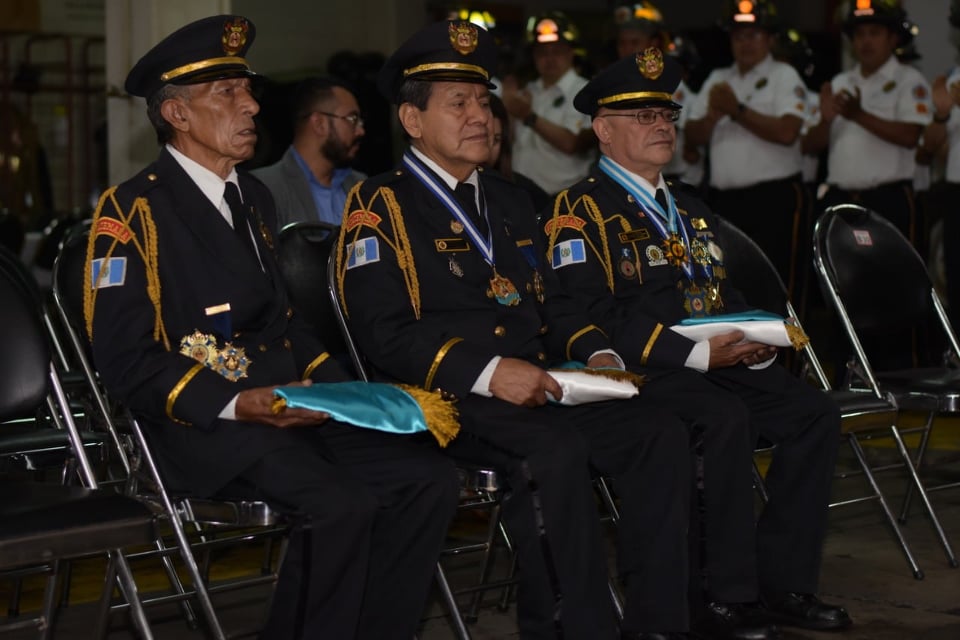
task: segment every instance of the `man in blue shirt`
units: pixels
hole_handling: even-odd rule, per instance
[[[267,185],[275,199],[280,227],[299,221],[319,221],[339,226],[347,194],[354,185],[367,176],[349,167],[355,157],[364,134],[364,125],[356,98],[346,87],[334,80],[323,78],[308,78],[298,86],[293,100],[294,140],[281,159],[274,164],[252,172]]]

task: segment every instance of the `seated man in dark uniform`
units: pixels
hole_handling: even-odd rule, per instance
[[[592,116],[602,155],[592,175],[556,196],[556,213],[544,223],[554,270],[566,290],[605,332],[629,368],[651,377],[644,391],[674,398],[676,410],[703,429],[703,483],[705,550],[702,570],[708,603],[705,626],[722,637],[755,638],[742,627],[756,620],[817,629],[837,629],[851,624],[844,609],[821,602],[816,595],[832,474],[839,440],[839,410],[828,397],[772,362],[775,348],[743,340],[743,331],[734,331],[696,342],[670,329],[686,318],[699,318],[749,310],[741,296],[725,279],[722,243],[711,211],[685,187],[665,182],[661,173],[675,151],[675,127],[680,108],[671,98],[681,77],[677,63],[653,48],[613,64],[595,77],[575,98],[576,108]],[[758,435],[776,447],[766,481],[770,498],[755,527],[750,473],[751,456]],[[743,435],[743,448],[732,455],[713,445],[719,418],[735,421]]]
[[[617,636],[616,621],[608,595],[605,559],[589,467],[614,477],[623,504],[619,527],[619,573],[627,585],[623,637],[662,637],[649,634],[686,628],[686,532],[690,481],[687,428],[673,414],[637,398],[571,406],[547,405],[548,397],[559,400],[565,394],[545,369],[548,357],[584,362],[593,367],[622,367],[601,330],[590,324],[557,287],[544,255],[527,193],[497,174],[477,170],[489,158],[489,79],[497,57],[491,35],[467,22],[440,22],[414,35],[390,57],[377,79],[381,91],[398,105],[398,117],[412,144],[398,169],[366,180],[350,194],[342,223],[336,274],[344,307],[358,344],[378,378],[441,390],[457,398],[462,431],[447,451],[458,459],[497,467],[509,481],[510,492],[504,502],[504,519],[519,552],[518,622],[522,638],[610,639]]]
[[[264,638],[392,638],[408,640],[414,635],[458,493],[455,468],[431,445],[396,435],[358,428],[306,409],[271,410],[276,386],[347,380],[343,372],[291,307],[273,254],[277,215],[267,188],[235,167],[254,153],[257,104],[250,92],[250,70],[244,57],[254,38],[254,25],[240,16],[216,16],[193,22],[170,35],[143,56],[125,79],[128,94],[146,97],[148,115],[163,146],[157,161],[129,180],[104,192],[93,221],[85,277],[85,316],[98,368],[109,391],[141,418],[170,487],[209,497],[236,479],[253,488],[250,495],[302,515],[305,524],[291,532]]]

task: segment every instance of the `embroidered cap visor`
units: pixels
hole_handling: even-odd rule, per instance
[[[198,84],[222,79],[255,75],[245,57],[255,37],[255,28],[252,22],[240,16],[222,15],[202,19],[184,26],[165,38],[146,53],[129,72],[124,85],[126,92],[132,95],[148,98],[167,84]]]

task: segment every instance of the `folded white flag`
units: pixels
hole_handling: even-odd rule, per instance
[[[679,324],[671,326],[670,330],[696,341],[700,341],[738,329],[744,333],[744,340],[780,347],[792,347],[797,350],[802,349],[810,340],[800,328],[778,315],[761,311],[717,315],[704,318],[686,319]]]
[[[564,393],[559,402],[548,393],[548,398],[552,403],[568,406],[600,401],[631,398],[637,395],[645,377],[617,369],[581,369],[550,369],[547,373],[557,381]]]

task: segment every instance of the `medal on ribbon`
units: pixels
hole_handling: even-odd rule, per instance
[[[712,306],[707,297],[706,292],[695,284],[692,284],[683,291],[684,299],[683,305],[689,316],[693,318],[698,318],[708,316]]]
[[[661,242],[664,249],[665,257],[672,266],[683,268],[687,263],[687,251],[684,243],[678,234],[672,233]]]
[[[246,357],[245,350],[241,347],[234,347],[231,343],[227,342],[219,352],[214,368],[215,371],[229,380],[234,381],[247,377],[247,371],[251,361]]]
[[[507,278],[498,274],[494,267],[493,275],[489,281],[490,289],[494,294],[494,296],[498,303],[507,306],[516,306],[520,301],[520,296],[514,284]]]
[[[470,240],[477,248],[483,258],[490,266],[493,272],[490,282],[490,293],[501,305],[512,306],[519,304],[520,296],[514,284],[507,278],[499,274],[496,269],[491,226],[488,218],[486,201],[480,189],[480,214],[487,222],[488,231],[485,237],[452,194],[450,189],[439,181],[430,171],[410,150],[403,154],[402,161],[415,177],[435,195],[454,217],[454,222],[461,226]],[[451,230],[455,230],[454,223],[451,223]]]

